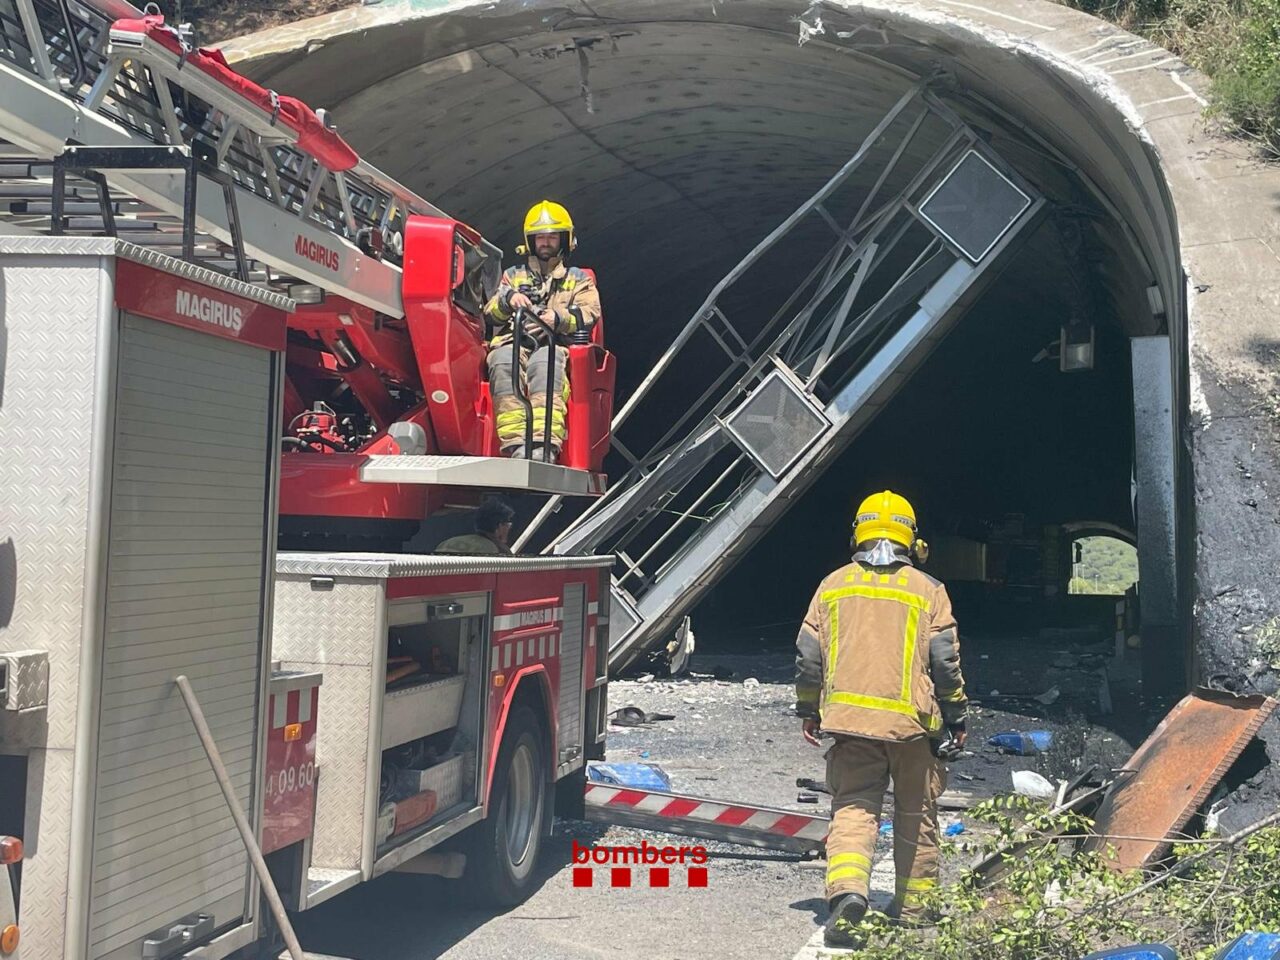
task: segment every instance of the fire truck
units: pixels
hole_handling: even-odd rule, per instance
[[[603,493],[615,369],[600,323],[568,345],[567,443],[557,460],[501,458],[485,370],[488,330],[481,309],[500,277],[501,253],[476,232],[362,160],[318,110],[245,79],[158,14],[117,0],[0,0],[0,499],[0,950],[0,957],[209,960],[296,945],[286,918],[389,871],[462,874],[489,897],[510,904],[526,896],[558,795],[582,804],[585,761],[603,755],[611,556],[450,556],[430,552],[450,523],[492,491],[590,497]]]

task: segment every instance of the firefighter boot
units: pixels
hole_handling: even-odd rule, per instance
[[[831,904],[829,915],[824,928],[824,942],[827,947],[856,948],[862,945],[861,938],[852,930],[863,920],[868,908],[867,898],[855,893],[850,893],[836,898]]]

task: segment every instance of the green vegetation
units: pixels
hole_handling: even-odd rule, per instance
[[[1138,580],[1139,571],[1136,548],[1118,539],[1102,536],[1083,538],[1077,542],[1081,550],[1081,560],[1076,566],[1068,587],[1069,593],[1074,595],[1087,594],[1121,596]]]
[[[1060,0],[1068,5],[1113,22],[1168,49],[1212,78],[1210,115],[1220,121],[1225,131],[1254,139],[1271,159],[1280,157],[1280,0]]]
[[[996,955],[1009,960],[1075,960],[1091,951],[1146,942],[1167,943],[1182,957],[1208,960],[1217,949],[1244,931],[1280,931],[1280,873],[1274,867],[1280,855],[1280,828],[1270,827],[1225,841],[1209,838],[1177,846],[1173,854],[1179,866],[1150,884],[1139,871],[1121,875],[1108,869],[1101,854],[1081,852],[1078,842],[1092,826],[1087,819],[1071,813],[1053,814],[1028,797],[1000,797],[974,808],[970,816],[989,825],[981,842],[947,852],[994,854],[1027,837],[1050,833],[1069,839],[1037,844],[1003,857],[1006,873],[982,887],[972,871],[930,895],[929,910],[941,919],[935,927],[912,929],[892,925],[882,915],[870,914],[857,930],[865,945],[857,960],[985,960]]]

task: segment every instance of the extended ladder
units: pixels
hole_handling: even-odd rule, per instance
[[[613,421],[613,448],[630,465],[606,497],[596,501],[550,541],[547,551],[564,554],[615,553],[609,664],[615,670],[670,638],[689,609],[754,543],[902,385],[969,305],[1041,213],[1044,201],[922,83],[910,89],[880,121],[845,165],[720,281]],[[525,536],[533,536],[561,505],[551,500]],[[673,396],[682,412],[672,420]]]
[[[187,36],[120,0],[0,0],[0,137],[0,206],[11,229],[51,232],[51,161],[74,143],[96,148],[165,147],[192,158],[200,173],[195,205],[198,257],[205,265],[235,273],[235,232],[221,184],[231,182],[251,280],[305,300],[315,286],[391,316],[401,316],[399,249],[407,215],[444,216],[438,209],[357,156],[325,121],[324,115],[237,76],[216,51],[193,49]],[[180,244],[185,183],[169,168],[121,167],[103,171],[110,189],[105,199],[94,189],[71,187],[62,228],[71,232],[116,232],[139,245],[173,249]],[[495,282],[501,258],[495,247],[486,243]]]

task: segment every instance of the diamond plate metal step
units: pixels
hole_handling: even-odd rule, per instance
[[[360,870],[319,868],[313,867],[308,870],[306,901],[306,908],[311,908],[357,885],[363,878]]]

